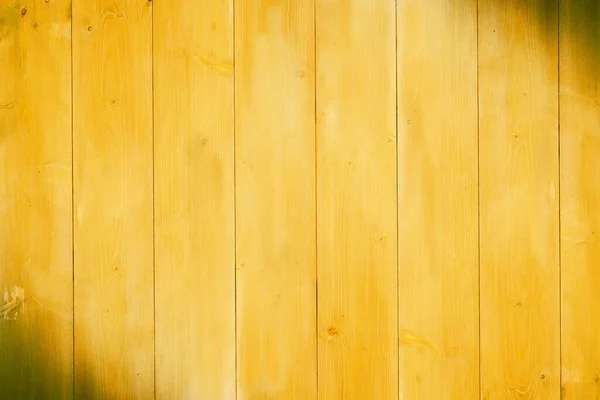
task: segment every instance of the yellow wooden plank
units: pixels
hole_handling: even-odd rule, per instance
[[[72,398],[72,361],[73,334],[72,325],[71,147],[71,41],[70,2],[63,0],[45,1],[19,0],[0,3],[0,139],[0,292],[0,397],[8,399],[43,398]]]
[[[398,153],[399,289],[400,397],[406,399],[475,399],[479,397],[478,199],[477,86],[477,0],[406,0],[398,3]]]
[[[235,0],[235,65],[236,239],[238,399],[316,399],[316,366],[315,211],[314,65],[314,0]]]
[[[75,397],[88,399],[101,398],[152,398],[154,390],[153,289],[152,90],[152,3],[145,0],[80,0],[73,3],[73,73],[74,217]]]
[[[156,388],[158,399],[235,399],[235,311],[233,123],[233,0],[196,1],[192,0],[163,0],[154,4],[154,91],[155,150],[156,290]]]
[[[562,297],[562,390],[564,399],[590,399],[600,397],[600,352],[598,346],[600,335],[600,322],[595,316],[600,304],[600,272],[597,267],[600,257],[600,174],[599,164],[600,146],[599,128],[600,120],[600,52],[600,3],[594,0],[569,0],[561,2],[560,15],[560,107],[561,151],[561,243]]]
[[[316,95],[317,110],[318,286],[319,399],[335,399],[398,399],[397,250],[396,132],[395,3],[390,1],[331,0],[317,2],[316,19],[317,74]]]
[[[481,236],[480,240],[481,274],[481,374],[483,399],[558,399],[560,378],[559,309],[558,176],[558,2],[541,0],[500,2],[493,0],[480,0],[479,5],[479,107]]]

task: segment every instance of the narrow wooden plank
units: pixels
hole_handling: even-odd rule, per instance
[[[235,290],[233,128],[233,0],[196,1],[192,0],[163,0],[154,4],[154,91],[155,147],[156,292],[156,388],[158,399],[235,399]]]
[[[314,74],[314,0],[309,0],[235,0],[235,64],[236,232],[238,399],[316,399],[316,342],[315,189]]]
[[[559,381],[560,346],[559,287],[558,198],[558,15],[557,2],[541,0],[498,2],[494,0],[480,0],[479,5],[479,20],[480,200],[481,236],[480,240],[481,274],[481,374],[483,399],[556,399],[560,398]]]
[[[406,0],[398,3],[398,155],[399,287],[400,399],[476,399],[479,395],[479,295],[478,245],[477,38],[477,0]]]
[[[86,0],[73,3],[74,216],[75,398],[124,398],[148,399],[154,396],[153,288],[152,95],[152,4],[145,0]]]
[[[71,154],[71,42],[70,2],[63,0],[45,1],[20,0],[1,2],[0,7],[0,131],[0,289],[3,293],[0,302],[0,385],[1,397],[9,399],[51,398],[72,399],[73,368],[72,363],[73,341],[72,313]]]
[[[600,272],[597,265],[600,260],[600,243],[597,238],[600,233],[600,138],[598,134],[600,126],[600,52],[600,3],[593,0],[561,0],[560,17],[560,101],[561,157],[561,230],[562,310],[562,399],[591,399],[600,397],[600,352],[598,346],[600,335],[600,321],[594,317],[600,305]]]
[[[266,0],[254,2],[240,0],[235,3],[236,49],[235,107],[236,111],[237,280],[238,398],[249,399],[264,396],[275,399],[310,399],[316,397],[315,286],[314,72],[313,2],[308,0],[272,2]]]
[[[317,2],[317,89],[317,127],[318,281],[319,399],[398,399],[397,197],[396,192],[396,124],[395,3],[390,1],[331,0]]]

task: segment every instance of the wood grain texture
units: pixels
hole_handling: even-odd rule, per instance
[[[397,223],[396,174],[395,3],[381,0],[368,2],[328,0],[317,2],[316,19],[317,37],[317,111],[318,281],[319,398],[323,400],[336,399],[392,399],[398,396]]]
[[[73,2],[74,213],[75,343],[75,398],[124,398],[148,399],[154,396],[153,285],[152,97],[152,3],[145,0],[88,0]]]
[[[233,0],[224,0],[200,2],[191,0],[167,0],[154,3],[154,79],[156,263],[156,397],[166,399],[235,399],[235,290],[233,130]]]
[[[600,3],[592,0],[569,0],[561,2],[560,15],[560,99],[561,155],[561,236],[562,302],[562,399],[595,399],[600,397],[600,353],[597,348],[600,335],[600,322],[595,316],[600,304],[600,272],[597,267],[600,260],[600,173],[599,165],[600,139],[598,135],[600,120],[600,54],[598,50],[600,46]]]
[[[316,363],[315,213],[314,54],[314,2],[310,0],[255,1],[237,0],[235,4],[235,98],[236,194],[237,344],[238,400],[258,399],[307,400],[316,398]]]
[[[479,65],[481,248],[481,374],[483,399],[558,399],[560,395],[559,304],[558,201],[558,78],[557,51],[558,11],[556,1],[508,1],[480,0],[479,5]]]
[[[399,287],[400,399],[474,399],[479,397],[478,170],[477,103],[477,1],[443,0],[429,1],[409,0],[398,3],[398,155]]]
[[[72,399],[72,349],[73,345],[72,312],[71,159],[71,43],[70,2],[62,0],[42,1],[21,0],[0,2],[0,118],[0,292],[0,383],[1,397],[9,399],[51,398]]]

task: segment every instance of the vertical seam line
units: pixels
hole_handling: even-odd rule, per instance
[[[560,27],[561,1],[557,0],[557,53],[558,57],[557,62],[557,140],[558,166],[558,175],[557,179],[558,195],[558,275],[559,297],[558,295],[559,309],[559,397],[562,397],[561,390],[562,392],[562,252],[561,239],[562,223],[561,198],[562,194],[561,189],[561,126],[560,87],[561,83],[560,78],[560,42],[561,32]]]
[[[482,328],[481,316],[482,312],[481,303],[481,213],[480,160],[481,156],[480,151],[480,91],[479,82],[480,78],[479,61],[479,48],[480,42],[479,33],[480,29],[479,24],[479,1],[477,0],[476,5],[476,96],[477,102],[476,106],[477,120],[477,190],[478,194],[477,199],[477,236],[478,280],[478,330],[479,382],[479,397],[481,398],[483,394],[482,375],[482,348],[481,344]]]
[[[319,301],[318,276],[319,272],[318,263],[318,187],[318,132],[317,109],[317,4],[316,0],[313,3],[313,81],[314,89],[313,93],[314,99],[313,109],[314,117],[314,179],[315,189],[314,193],[315,209],[315,294],[315,338],[316,360],[316,398],[319,398],[319,311]]]
[[[232,115],[233,123],[233,147],[232,151],[233,173],[233,231],[234,263],[233,267],[234,271],[234,280],[233,284],[234,290],[234,368],[234,381],[235,399],[238,399],[238,307],[237,284],[237,161],[236,163],[237,154],[236,141],[237,143],[236,110],[236,77],[237,73],[236,56],[236,0],[231,0],[232,10],[232,57],[234,66],[233,71],[232,85],[233,105]]]
[[[398,98],[399,94],[398,75],[398,60],[399,56],[398,47],[399,38],[398,31],[398,0],[395,0],[394,5],[395,16],[394,25],[394,37],[395,41],[394,45],[395,55],[394,61],[395,67],[395,142],[395,165],[396,211],[396,304],[397,308],[396,315],[396,342],[397,376],[396,389],[400,395],[400,352],[399,345],[400,317],[400,291],[399,287],[400,279],[400,260],[399,253],[400,249],[399,230],[399,159],[399,125],[398,121],[399,111],[399,105]]]
[[[75,167],[74,162],[74,87],[74,61],[73,28],[74,15],[73,8],[73,0],[70,5],[71,9],[71,22],[70,30],[71,52],[70,56],[71,68],[71,240],[72,250],[71,248],[72,264],[72,328],[72,394],[75,399],[76,378],[75,369],[76,362],[75,361],[75,238],[74,232],[75,228],[75,216],[74,171]]]
[[[154,70],[155,67],[154,62],[154,5],[151,0],[146,0],[150,3],[151,9],[151,67],[152,109],[152,193],[152,236],[153,278],[153,353],[153,388],[154,400],[157,396],[157,391],[156,356],[156,226],[155,187],[155,103]]]

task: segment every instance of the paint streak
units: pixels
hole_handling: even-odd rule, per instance
[[[221,62],[213,60],[198,54],[194,55],[201,63],[210,68],[221,74],[229,76],[233,74],[233,63],[229,62]]]
[[[436,348],[429,341],[423,337],[411,331],[404,329],[400,330],[400,335],[399,340],[401,345],[419,345],[429,349],[436,353],[438,352]]]

